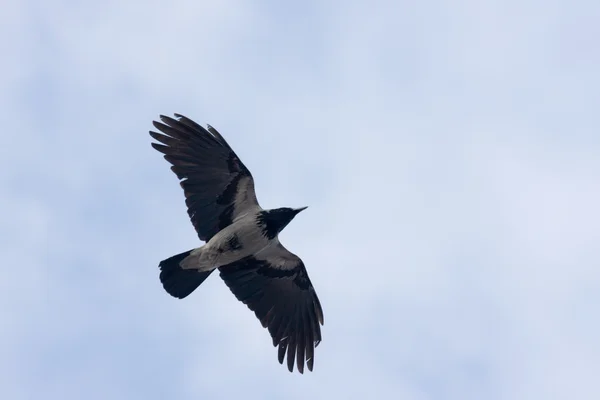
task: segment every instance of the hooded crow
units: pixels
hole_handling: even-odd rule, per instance
[[[161,122],[152,122],[161,133],[150,131],[150,135],[160,143],[152,143],[153,147],[162,153],[179,179],[185,195],[189,217],[200,239],[206,243],[200,247],[171,257],[159,263],[160,280],[167,293],[181,300],[194,291],[216,268],[221,277],[239,301],[247,305],[270,333],[274,346],[278,347],[278,360],[282,365],[287,352],[287,364],[289,371],[293,371],[295,361],[299,372],[303,373],[305,363],[312,372],[314,360],[314,350],[321,341],[320,325],[324,324],[323,311],[302,260],[283,246],[277,236],[298,213],[306,208],[281,208],[265,210],[258,205],[252,175],[223,137],[210,124],[206,129],[182,115],[175,114],[175,118],[160,115]]]

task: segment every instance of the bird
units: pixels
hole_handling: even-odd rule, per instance
[[[288,371],[293,372],[295,360],[298,372],[303,374],[305,362],[309,371],[313,370],[315,349],[322,340],[321,327],[324,323],[323,310],[302,260],[283,246],[278,236],[297,214],[308,207],[264,209],[258,203],[252,174],[218,131],[210,125],[205,128],[185,116],[175,113],[173,117],[160,115],[160,121],[153,121],[153,126],[160,132],[150,131],[151,137],[157,141],[150,143],[170,164],[182,187],[189,217],[203,245],[168,258],[159,263],[159,279],[168,294],[179,299],[187,297],[217,269],[221,278],[237,299],[253,311],[263,327],[268,329],[273,345],[278,348],[278,362],[283,365],[286,354]]]

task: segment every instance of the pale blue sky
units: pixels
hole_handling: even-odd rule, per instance
[[[0,246],[5,274],[0,283],[0,399],[104,399],[319,398],[473,399],[600,399],[600,319],[600,111],[600,3],[593,1],[381,1],[265,2],[215,1],[44,2],[7,0],[0,16],[0,118],[3,145],[0,149]],[[259,202],[265,207],[310,205],[281,235],[286,246],[303,258],[325,310],[324,342],[316,349],[314,373],[290,374],[278,363],[268,333],[215,275],[184,302],[169,297],[158,283],[158,261],[200,244],[186,214],[182,193],[167,163],[150,146],[151,120],[176,112],[214,126],[225,136],[255,176]]]

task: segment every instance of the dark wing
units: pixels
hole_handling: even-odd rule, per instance
[[[314,360],[314,349],[321,341],[320,325],[324,323],[323,312],[318,298],[301,259],[276,242],[270,247],[255,255],[219,268],[221,277],[237,298],[244,303],[254,312],[264,327],[268,329],[272,337],[274,346],[278,346],[278,360],[282,364],[287,350],[287,364],[289,371],[293,371],[294,359],[296,359],[298,371],[303,374],[305,360],[309,370],[312,371]]]
[[[150,131],[150,135],[163,144],[151,143],[154,148],[165,155],[165,159],[172,164],[171,169],[181,181],[181,185],[184,190],[189,216],[201,240],[208,241],[215,234],[232,223],[235,218],[250,209],[259,207],[255,194],[253,178],[251,174],[225,140],[216,130],[209,125],[208,130],[182,115],[176,114],[177,120],[166,116],[160,116],[162,123],[154,121],[154,125],[161,133]]]

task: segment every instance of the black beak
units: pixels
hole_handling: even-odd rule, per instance
[[[307,206],[303,207],[295,209],[294,208],[295,214],[296,215],[307,208],[309,207]]]

